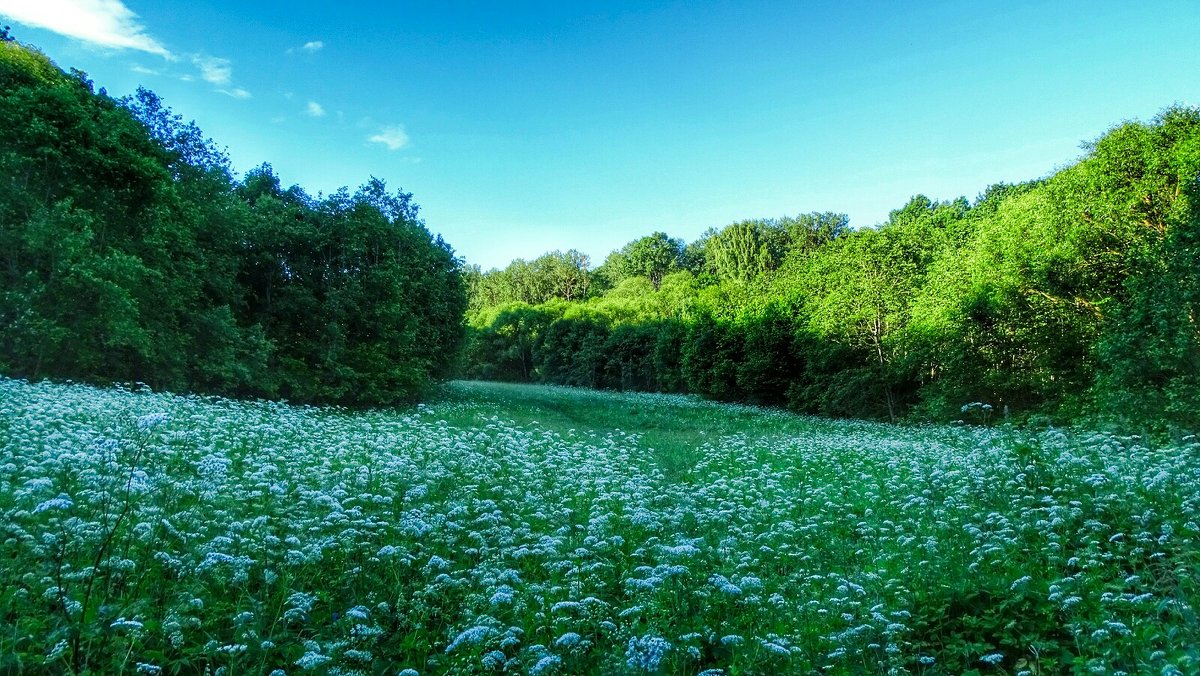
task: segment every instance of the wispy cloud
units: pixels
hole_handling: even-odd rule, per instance
[[[215,85],[228,85],[232,78],[232,65],[228,59],[203,55],[194,55],[191,60],[199,68],[201,79]]]
[[[309,116],[316,117],[322,117],[326,115],[326,111],[319,103],[312,101],[308,101],[306,108],[306,112]]]
[[[251,93],[244,88],[231,86],[233,80],[232,63],[229,59],[200,54],[191,55],[192,63],[198,68],[201,79],[215,86],[218,93],[237,99],[248,99],[252,97]],[[184,78],[189,82],[191,78]]]
[[[323,41],[316,40],[318,41],[310,41],[297,48],[290,48],[286,51],[289,54],[300,52],[305,53],[315,53],[323,49],[325,45],[324,45]]]
[[[130,68],[131,71],[139,74],[150,75],[161,75],[163,71],[155,69],[148,68],[139,64],[133,64]]]
[[[159,41],[149,35],[135,13],[119,0],[0,0],[0,14],[20,24],[48,30],[93,45],[116,49],[129,49],[146,52],[170,59],[175,58]]]
[[[368,138],[368,142],[381,144],[385,146],[391,151],[398,150],[408,145],[410,139],[402,126],[389,126],[381,129],[376,133]]]

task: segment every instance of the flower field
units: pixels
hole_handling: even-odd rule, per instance
[[[1198,673],[1200,659],[1200,445],[1190,438],[1170,447],[1146,447],[1137,438],[1054,430],[889,425],[816,419],[679,397],[612,394],[555,388],[454,383],[438,401],[411,411],[367,412],[0,380],[0,673],[359,674],[524,673],[532,674],[1085,673]]]

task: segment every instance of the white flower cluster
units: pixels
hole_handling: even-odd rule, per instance
[[[1012,645],[1055,645],[1092,669],[1194,673],[1200,586],[1192,573],[1200,552],[1200,443],[1153,449],[1136,438],[1097,434],[824,421],[674,397],[536,388],[531,394],[629,410],[657,408],[699,427],[709,420],[736,421],[689,447],[662,451],[651,434],[577,421],[558,429],[545,409],[505,408],[463,386],[463,396],[407,413],[347,411],[0,380],[0,586],[15,604],[48,608],[12,624],[2,647],[28,651],[13,663],[44,664],[49,671],[157,671],[251,673],[432,674],[489,671],[530,674],[907,672],[1005,669],[1049,673],[1065,664],[1041,665]],[[966,651],[943,655],[946,627],[984,626]],[[995,635],[1011,621],[1019,635],[1003,643]],[[1054,629],[1039,637],[1035,618],[1052,618]]]

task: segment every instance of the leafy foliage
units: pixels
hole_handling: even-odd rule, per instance
[[[356,405],[388,404],[413,398],[453,367],[461,339],[465,296],[459,264],[449,246],[425,230],[409,193],[391,193],[375,178],[352,195],[345,191],[314,200],[297,188],[283,190],[267,166],[238,181],[232,178],[226,156],[192,123],[185,123],[146,89],[121,102],[96,91],[83,73],[64,74],[40,53],[12,41],[0,41],[0,242],[0,369],[11,375],[34,379],[48,377],[94,382],[142,382],[164,388]]]
[[[725,400],[769,403],[826,415],[956,419],[967,402],[987,403],[999,418],[1045,414],[1071,420],[1083,415],[1177,433],[1200,426],[1195,383],[1200,382],[1200,342],[1194,318],[1200,281],[1195,274],[1200,167],[1200,111],[1174,106],[1149,123],[1122,123],[1091,144],[1082,160],[1042,180],[991,186],[976,199],[939,202],[917,195],[877,227],[849,230],[844,216],[826,213],[741,221],[709,232],[686,246],[661,232],[630,242],[592,272],[591,296],[557,307],[563,322],[574,321],[572,308],[607,321],[613,336],[667,331],[664,342],[640,337],[636,343],[678,346],[672,359],[632,360],[626,340],[610,345],[624,369],[636,362],[644,377],[598,379],[600,387],[690,392]],[[586,384],[560,375],[572,371],[562,350],[540,363],[532,343],[534,368],[524,380]],[[487,300],[478,295],[472,317],[484,317]],[[583,350],[579,359],[593,365],[600,357]]]

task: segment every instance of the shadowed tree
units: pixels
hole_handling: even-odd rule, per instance
[[[41,54],[7,39],[0,42],[0,369],[13,376],[67,378],[91,382],[140,381],[159,388],[257,396],[287,396],[299,401],[377,405],[409,400],[450,369],[461,341],[465,302],[459,265],[448,245],[425,230],[409,193],[389,193],[381,180],[373,179],[352,195],[345,189],[317,202],[295,188],[283,190],[267,165],[250,173],[240,187],[230,175],[228,159],[191,123],[185,123],[147,89],[119,102],[96,90],[83,72],[64,73]]]

